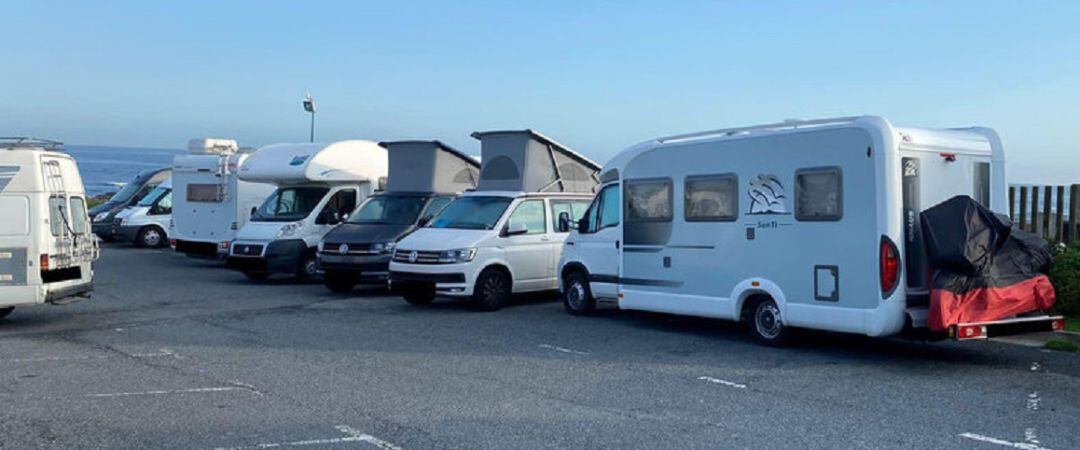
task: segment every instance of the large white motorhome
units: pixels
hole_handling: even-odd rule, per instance
[[[390,265],[390,286],[413,305],[430,304],[437,294],[468,299],[476,309],[490,311],[503,307],[515,293],[558,289],[558,277],[555,269],[567,232],[557,229],[556,218],[565,213],[567,217],[581,217],[596,189],[599,166],[580,154],[532,130],[473,133],[481,142],[482,165],[477,190],[465,193],[452,202],[424,227],[399,241]]]
[[[116,214],[114,230],[112,234],[113,238],[121,242],[129,242],[138,247],[154,248],[168,245],[171,218],[173,209],[172,205],[173,193],[171,177],[167,179],[152,190],[136,204],[128,207]]]
[[[577,315],[591,311],[598,301],[616,302],[619,308],[746,321],[751,335],[765,344],[781,344],[792,326],[883,337],[926,326],[930,271],[921,239],[919,212],[952,197],[966,194],[997,213],[1007,213],[1004,150],[995,131],[985,128],[945,129],[900,128],[879,117],[863,117],[788,122],[665,137],[638,144],[620,153],[602,169],[600,193],[567,242],[559,268],[566,310]]]
[[[0,138],[0,251],[0,317],[8,316],[16,306],[47,303],[62,304],[89,297],[93,289],[93,275],[92,262],[99,256],[97,238],[92,234],[82,180],[74,159],[60,150],[61,144],[57,142],[24,138]]]
[[[251,152],[239,148],[235,140],[219,139],[191,139],[188,144],[188,154],[173,157],[173,186],[175,194],[173,198],[172,228],[169,234],[176,251],[194,257],[225,257],[237,231],[247,223],[253,212],[276,188],[274,184],[240,181],[239,169]]]
[[[253,280],[265,279],[272,273],[291,274],[303,279],[317,276],[316,259],[317,245],[325,234],[348,217],[358,203],[380,189],[386,180],[388,168],[387,151],[375,142],[363,140],[349,140],[330,143],[292,144],[277,144],[261,147],[241,164],[239,179],[245,182],[274,184],[277,188],[252,215],[248,223],[237,232],[226,261],[227,267],[240,271]]]

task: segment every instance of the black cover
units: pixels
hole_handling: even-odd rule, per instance
[[[964,275],[974,275],[987,272],[996,251],[1010,235],[1012,223],[1008,218],[998,216],[977,203],[970,196],[956,196],[922,212],[923,237],[930,262],[934,268]]]

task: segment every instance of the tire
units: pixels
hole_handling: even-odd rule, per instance
[[[158,227],[150,225],[142,228],[138,233],[135,242],[135,246],[143,248],[155,248],[167,245],[168,241],[165,236],[165,232]]]
[[[499,309],[506,305],[509,301],[512,293],[512,286],[510,277],[502,270],[494,268],[488,268],[481,273],[476,282],[471,300],[471,304],[476,310],[483,311],[494,311]]]
[[[263,281],[269,278],[270,273],[266,272],[260,272],[244,271],[243,274],[249,279],[255,281]]]
[[[401,290],[401,296],[410,304],[416,306],[423,306],[430,305],[434,300],[436,295],[435,284],[417,284],[405,286]]]
[[[789,327],[785,326],[778,306],[773,299],[766,297],[755,297],[748,300],[748,304],[746,308],[747,316],[746,321],[747,329],[752,338],[759,343],[767,346],[780,347],[785,345],[792,331]]]
[[[295,275],[298,280],[303,281],[309,281],[315,279],[317,275],[316,255],[312,252],[308,252],[300,264]]]
[[[13,312],[15,308],[13,307],[7,307],[3,308],[0,308],[0,319],[1,319],[9,315]]]
[[[355,287],[358,284],[357,279],[360,277],[349,274],[338,272],[327,271],[324,275],[324,285],[332,292],[340,294],[346,294],[352,292]]]
[[[563,302],[565,310],[572,315],[588,315],[595,311],[596,303],[592,295],[587,279],[586,273],[580,270],[575,270],[568,274],[564,281],[563,292]]]

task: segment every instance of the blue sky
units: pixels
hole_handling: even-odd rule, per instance
[[[1006,144],[1012,182],[1080,182],[1080,144],[1074,131],[1080,129],[1080,2],[562,2],[283,2],[268,1],[102,2],[1,1],[4,25],[0,79],[0,133],[54,137],[70,143],[181,148],[191,136],[235,137],[244,145],[306,140],[308,123],[299,101],[310,90],[319,104],[317,139],[438,138],[473,153],[479,147],[467,134],[477,130],[530,127],[544,132],[601,162],[635,142],[666,134],[800,118],[879,113],[898,125],[943,127],[979,124],[997,128]]]

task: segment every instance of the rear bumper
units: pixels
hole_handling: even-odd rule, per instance
[[[994,321],[956,324],[948,327],[947,332],[948,338],[958,340],[966,340],[983,339],[1032,333],[1051,332],[1059,332],[1064,331],[1065,322],[1063,316],[1055,316],[1045,315],[1043,316],[1014,318]]]
[[[198,241],[184,240],[176,239],[175,250],[190,257],[212,259],[221,257],[227,255],[227,249],[220,249],[219,243]]]
[[[270,242],[266,247],[261,256],[241,256],[230,254],[226,260],[226,268],[246,272],[265,272],[294,274],[300,269],[308,250],[306,243],[301,239],[293,240],[279,240]]]

